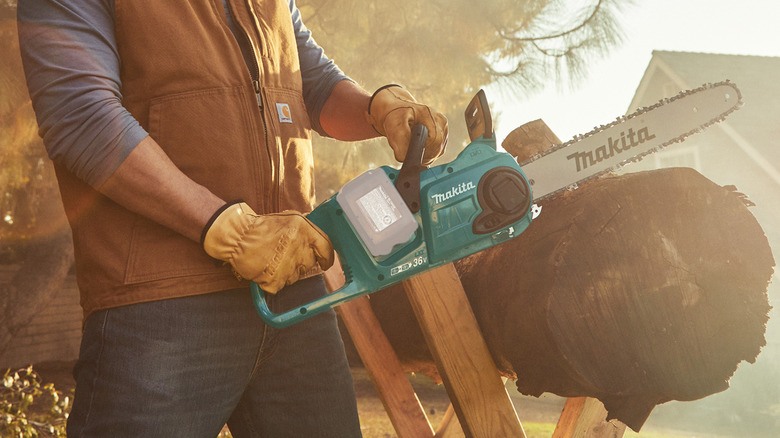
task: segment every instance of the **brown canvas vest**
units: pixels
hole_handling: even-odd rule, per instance
[[[313,203],[312,167],[313,163],[309,134],[310,124],[304,105],[296,44],[288,4],[283,0],[229,0],[235,22],[255,51],[256,66],[249,68],[227,23],[222,0],[197,0],[178,2],[154,0],[115,1],[116,38],[121,62],[123,104],[184,173],[225,200],[243,199],[259,214],[291,209],[308,213]],[[199,244],[115,204],[62,168],[57,168],[61,191],[73,232],[78,282],[85,316],[96,310],[134,303],[225,290],[241,286],[228,267],[206,255]]]

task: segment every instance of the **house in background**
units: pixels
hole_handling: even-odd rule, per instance
[[[641,107],[649,106],[664,98],[707,84],[728,80],[736,84],[742,93],[743,106],[724,120],[702,132],[626,167],[629,172],[667,167],[691,167],[718,185],[733,185],[757,205],[749,208],[765,231],[776,260],[780,255],[780,118],[780,57],[768,57],[661,51],[655,51],[627,111],[631,113]],[[699,401],[682,403],[676,402],[657,407],[647,424],[655,420],[668,424],[670,417],[678,416],[681,424],[691,424],[697,415],[721,433],[730,426],[742,431],[733,436],[774,436],[780,427],[780,316],[780,275],[776,272],[768,292],[772,308],[766,334],[767,343],[754,365],[742,363],[732,379],[730,389]],[[744,429],[748,423],[755,430]]]
[[[752,211],[763,227],[776,254],[780,251],[780,119],[780,57],[768,57],[656,51],[653,56],[632,100],[627,112],[656,103],[662,98],[674,96],[681,91],[696,88],[704,84],[730,80],[742,91],[743,106],[724,120],[701,133],[688,138],[683,142],[646,158],[642,162],[630,166],[630,170],[647,169],[678,166],[692,167],[716,183],[723,185],[734,185],[757,205]]]

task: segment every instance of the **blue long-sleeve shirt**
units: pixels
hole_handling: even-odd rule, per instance
[[[18,17],[22,57],[29,89],[39,126],[39,131],[51,159],[63,166],[92,186],[99,186],[109,177],[142,139],[149,135],[122,105],[122,86],[120,78],[120,60],[114,35],[114,0],[25,0],[18,3]],[[294,0],[288,0],[295,32],[303,81],[303,96],[314,129],[324,135],[319,122],[320,111],[336,83],[347,78],[316,42],[302,21]]]

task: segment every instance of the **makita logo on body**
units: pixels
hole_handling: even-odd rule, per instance
[[[628,134],[621,132],[620,137],[615,139],[609,136],[607,144],[596,148],[595,150],[584,152],[576,152],[567,156],[567,159],[576,161],[576,169],[578,172],[597,163],[621,153],[631,148],[639,145],[647,141],[656,138],[655,134],[650,134],[646,126],[634,132],[633,128],[628,129]]]
[[[433,199],[434,203],[440,203],[459,195],[467,192],[472,190],[476,188],[475,184],[471,181],[467,182],[464,182],[459,185],[451,187],[449,190],[443,193],[437,193],[430,195]]]

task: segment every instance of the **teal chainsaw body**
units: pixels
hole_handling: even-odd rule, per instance
[[[329,237],[340,260],[345,276],[345,284],[339,289],[309,303],[278,314],[269,310],[264,293],[256,283],[250,284],[256,310],[266,323],[277,328],[287,327],[357,297],[374,292],[423,272],[497,245],[521,234],[531,224],[533,195],[527,180],[515,159],[507,153],[498,152],[484,95],[480,92],[467,111],[467,123],[472,134],[475,117],[481,135],[473,139],[452,162],[429,168],[420,165],[427,132],[423,126],[415,126],[406,160],[400,170],[385,166],[365,173],[343,187],[341,191],[318,206],[307,217]]]

